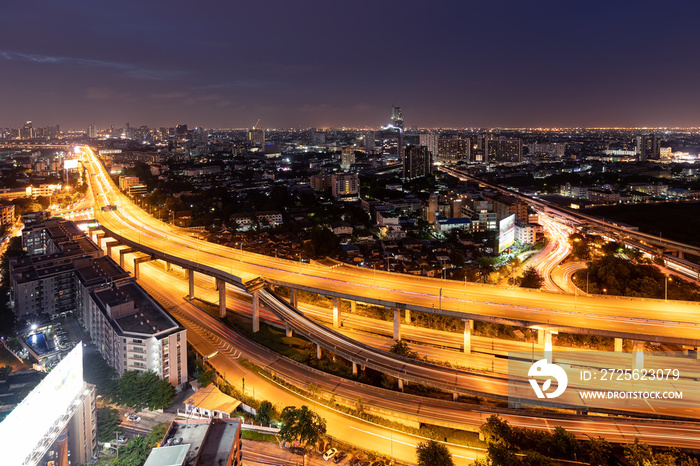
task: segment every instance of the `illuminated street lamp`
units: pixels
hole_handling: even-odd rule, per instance
[[[668,282],[673,280],[667,275],[665,277],[665,301],[669,300],[668,299]]]

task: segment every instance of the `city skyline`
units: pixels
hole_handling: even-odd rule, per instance
[[[241,5],[200,4],[196,9],[181,1],[170,2],[166,8],[132,2],[96,7],[77,0],[56,4],[46,1],[31,10],[15,5],[5,6],[0,84],[5,91],[0,127],[15,127],[27,120],[74,129],[128,122],[135,126],[173,126],[180,123],[215,128],[243,128],[253,126],[259,117],[264,128],[347,127],[378,127],[388,122],[391,103],[402,106],[407,127],[693,127],[699,124],[693,102],[699,91],[693,86],[700,69],[695,63],[691,35],[698,5],[680,1],[661,9],[650,2],[636,2],[633,7],[603,4],[565,5],[549,2],[529,6],[510,1],[494,5],[447,3],[429,7],[417,2],[342,5],[306,3],[300,6],[274,1]]]

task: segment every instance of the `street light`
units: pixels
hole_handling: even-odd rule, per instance
[[[665,301],[669,300],[668,299],[668,282],[673,280],[667,275],[665,277]]]

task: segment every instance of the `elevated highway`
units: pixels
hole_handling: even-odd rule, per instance
[[[603,336],[680,345],[700,346],[700,304],[696,303],[601,296],[578,296],[436,279],[370,270],[348,265],[333,267],[295,262],[237,250],[192,238],[149,216],[119,192],[92,151],[87,149],[87,165],[96,200],[95,216],[105,230],[118,240],[150,255],[182,266],[188,269],[214,275],[221,280],[239,286],[259,276],[273,284],[347,300],[364,302],[390,308],[444,315],[470,321],[477,320],[552,331]],[[119,206],[116,210],[104,212],[99,208],[108,204]]]

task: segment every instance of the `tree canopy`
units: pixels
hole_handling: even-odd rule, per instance
[[[279,419],[283,424],[279,434],[282,439],[288,442],[299,441],[303,446],[314,445],[326,432],[326,420],[314,412],[304,405],[299,408],[292,406],[286,406],[280,415]]]
[[[544,278],[532,267],[527,267],[524,271],[522,276],[520,280],[520,287],[526,288],[537,289],[541,288],[544,283]]]
[[[454,462],[451,454],[447,446],[434,440],[430,440],[423,442],[419,442],[416,448],[416,452],[419,466],[454,466]]]

